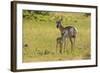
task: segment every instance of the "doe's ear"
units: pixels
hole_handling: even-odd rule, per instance
[[[63,19],[63,16],[62,15],[60,21],[64,20]]]

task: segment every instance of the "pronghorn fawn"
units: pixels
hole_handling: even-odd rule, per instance
[[[62,50],[64,42],[62,37],[57,37],[56,40],[56,50],[57,52],[59,47],[60,51],[58,52],[62,53],[64,51]]]
[[[62,22],[62,17],[61,19],[56,21],[56,26],[60,31],[62,39],[64,43],[64,50],[66,46],[66,40],[69,39],[71,44],[71,48],[72,50],[75,45],[75,41],[77,33],[77,31],[76,27],[72,26],[68,26],[64,27],[63,26],[61,22]]]

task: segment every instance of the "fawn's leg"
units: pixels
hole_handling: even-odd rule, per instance
[[[57,54],[58,47],[58,43],[56,43],[56,52]]]

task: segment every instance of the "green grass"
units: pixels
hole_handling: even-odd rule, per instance
[[[91,55],[91,51],[90,46],[91,46],[90,41],[91,43],[90,37],[91,33],[90,35],[90,26],[91,28],[90,24],[91,20],[90,22],[90,16],[86,17],[85,15],[84,17],[84,13],[64,13],[50,12],[50,14],[48,15],[44,15],[44,16],[39,14],[37,15],[36,15],[38,19],[34,19],[33,17],[27,18],[23,18],[23,57],[23,62],[31,62],[46,61],[50,61],[65,60],[69,60],[86,59],[90,59]],[[58,19],[55,17],[60,17],[58,16],[63,16],[63,22],[62,22],[64,27],[70,25],[77,27],[78,31],[77,37],[76,40],[76,44],[74,48],[73,47],[73,51],[71,51],[71,46],[69,41],[67,41],[66,52],[65,52],[61,54],[57,52],[56,51],[56,38],[61,35],[60,34],[59,30],[56,27],[56,22],[54,22]],[[27,47],[24,46],[26,43],[27,45]]]

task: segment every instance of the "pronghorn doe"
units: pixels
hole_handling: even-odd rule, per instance
[[[62,23],[62,17],[60,20],[56,21],[56,26],[60,31],[62,39],[64,43],[64,50],[66,45],[66,40],[69,39],[71,44],[71,48],[72,50],[75,44],[75,39],[77,34],[77,30],[76,27],[72,26],[63,27],[61,21]]]

